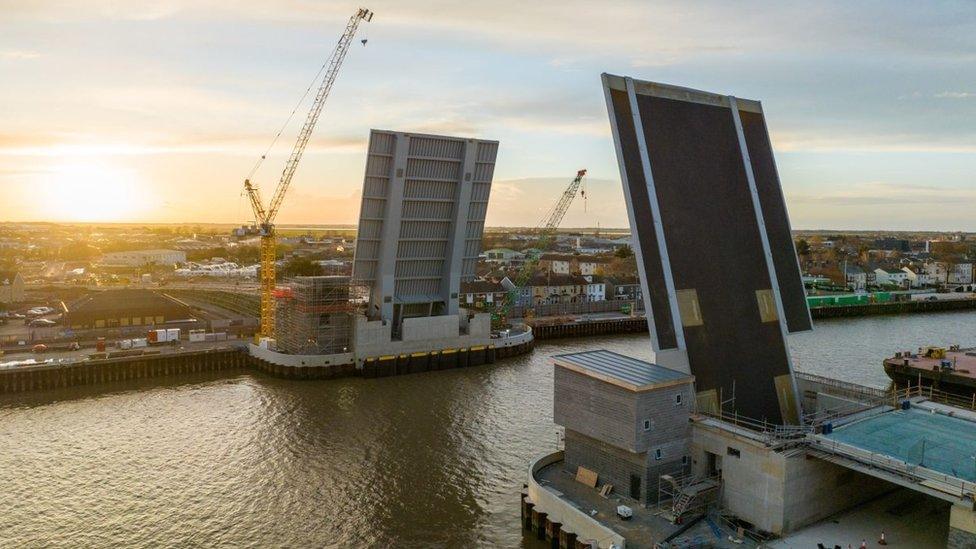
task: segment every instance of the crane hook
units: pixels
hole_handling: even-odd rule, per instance
[[[366,46],[368,39],[362,39],[361,42],[364,47]]]

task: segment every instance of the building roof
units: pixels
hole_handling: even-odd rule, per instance
[[[484,280],[473,280],[471,281],[462,281],[460,285],[460,293],[464,294],[473,293],[499,293],[506,292],[506,290],[500,283]]]
[[[109,256],[116,255],[127,255],[131,254],[140,255],[152,255],[175,254],[184,253],[180,250],[166,249],[147,249],[145,250],[137,250],[121,251],[107,252],[103,255]]]
[[[113,289],[92,292],[71,303],[68,307],[69,315],[86,315],[115,314],[121,316],[135,312],[142,314],[151,312],[172,317],[190,318],[194,316],[190,307],[168,295],[151,290],[141,289]]]
[[[639,391],[695,381],[694,376],[607,350],[595,350],[585,352],[556,355],[553,358],[554,363],[582,374],[634,391]]]
[[[543,253],[540,258],[541,261],[563,261],[570,262],[578,258],[575,256],[566,254],[550,253]]]
[[[574,285],[578,286],[590,284],[587,280],[580,275],[558,274],[536,274],[524,286],[539,287],[570,286]]]

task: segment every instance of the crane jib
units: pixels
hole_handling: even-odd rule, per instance
[[[260,337],[272,337],[274,330],[274,302],[272,293],[275,285],[275,234],[274,221],[317,122],[361,21],[371,21],[373,14],[370,10],[361,7],[349,20],[343,33],[326,65],[327,68],[310,109],[279,179],[269,206],[265,209],[257,186],[251,183],[250,179],[245,179],[245,189],[261,232],[261,316]]]

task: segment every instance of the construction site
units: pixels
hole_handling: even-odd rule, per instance
[[[285,353],[300,355],[337,354],[348,352],[352,341],[352,317],[357,312],[355,303],[352,299],[350,278],[345,276],[292,277],[284,286],[275,289],[276,307],[276,333],[280,334],[276,341],[277,349]]]

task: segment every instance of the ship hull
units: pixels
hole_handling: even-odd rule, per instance
[[[970,397],[976,394],[976,380],[947,371],[928,370],[921,368],[905,365],[903,360],[897,359],[886,359],[884,363],[884,369],[889,378],[899,387],[916,386],[920,384],[926,387],[930,386],[937,390],[962,396]]]

